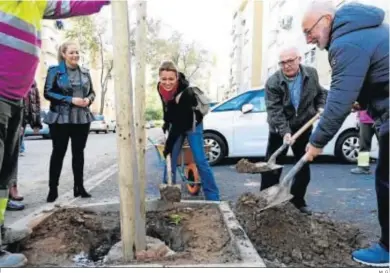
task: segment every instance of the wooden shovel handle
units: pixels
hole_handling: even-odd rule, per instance
[[[312,126],[315,121],[319,118],[321,114],[319,113],[318,113],[311,119],[294,134],[291,139],[292,143],[294,141],[304,132],[311,126]],[[275,164],[276,160],[276,159],[286,148],[290,146],[290,144],[288,143],[284,143],[284,144],[272,154],[268,161],[268,164]]]
[[[292,141],[294,141],[304,132],[311,126],[313,125],[315,121],[319,118],[321,114],[319,113],[318,113],[311,119],[295,133],[291,138]]]
[[[173,185],[172,184],[172,171],[171,160],[171,156],[169,153],[166,157],[167,174],[168,180],[168,182],[167,180],[169,186]]]

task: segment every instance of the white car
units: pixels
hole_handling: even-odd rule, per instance
[[[91,124],[90,128],[90,132],[96,132],[97,134],[101,132],[103,132],[107,134],[110,130],[110,126],[109,125],[106,121],[103,115],[95,115],[95,119]]]
[[[113,131],[111,132],[116,133],[116,120],[110,120],[109,122],[108,120],[108,125],[109,131]]]
[[[210,112],[204,118],[204,138],[205,144],[212,146],[207,156],[210,164],[215,165],[226,157],[265,157],[269,131],[264,95],[265,89],[258,89],[245,92],[218,104],[211,108]],[[338,132],[323,150],[323,155],[337,156],[341,161],[351,163],[356,163],[359,149],[359,133],[357,127],[356,113],[351,113],[347,118]],[[377,158],[378,146],[375,136],[372,143],[371,156]],[[288,155],[292,155],[291,149],[289,149]],[[314,128],[318,123],[316,121]]]

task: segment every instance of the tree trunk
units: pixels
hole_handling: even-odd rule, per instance
[[[140,220],[140,206],[139,185],[134,181],[133,172],[133,155],[136,150],[132,142],[134,138],[133,113],[132,100],[131,57],[129,49],[129,26],[128,1],[111,1],[112,15],[112,31],[117,34],[113,36],[113,47],[115,70],[115,86],[117,131],[118,172],[120,199],[121,235],[123,250],[123,258],[124,262],[129,262],[134,259],[137,251],[135,244],[136,238],[139,233],[136,232],[136,222]]]
[[[137,160],[138,174],[138,178],[140,185],[140,190],[139,194],[141,203],[140,211],[141,217],[141,221],[137,222],[137,230],[141,233],[137,237],[136,243],[137,249],[146,249],[146,232],[145,227],[146,223],[145,198],[145,185],[146,181],[145,166],[145,148],[146,144],[145,142],[146,138],[145,125],[145,80],[146,58],[146,36],[147,32],[146,11],[146,1],[141,0],[136,5],[137,20],[136,35],[136,46],[135,50],[136,64],[135,91],[135,104],[138,108],[135,113],[136,119],[135,125],[136,125]]]

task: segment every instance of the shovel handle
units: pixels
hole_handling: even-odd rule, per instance
[[[291,142],[294,142],[298,137],[302,135],[302,133],[306,131],[309,127],[313,125],[315,121],[319,118],[321,114],[319,113],[318,113],[304,125],[291,137]],[[276,160],[276,159],[284,150],[290,146],[290,144],[288,143],[283,143],[283,145],[276,150],[271,156],[268,161],[268,164],[275,164]]]
[[[316,120],[319,119],[321,114],[319,113],[318,113],[304,125],[291,137],[291,140],[294,141],[300,136],[302,135],[302,133],[306,131],[309,127],[313,125]]]
[[[304,165],[308,162],[306,158],[306,153],[293,167],[284,177],[281,183],[282,186],[287,186],[291,187],[293,179],[297,173],[297,172],[301,170]]]
[[[169,186],[173,185],[172,184],[172,171],[171,160],[171,156],[169,153],[166,157],[167,174],[168,181],[167,181]]]

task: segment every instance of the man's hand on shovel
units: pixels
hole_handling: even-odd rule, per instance
[[[294,144],[295,140],[293,139],[291,134],[289,133],[288,133],[284,135],[283,139],[284,143],[285,143],[291,146],[292,145]]]
[[[315,158],[322,153],[323,149],[321,148],[317,148],[312,145],[313,144],[308,143],[306,148],[306,152],[305,157],[308,162],[312,162],[314,159]]]

